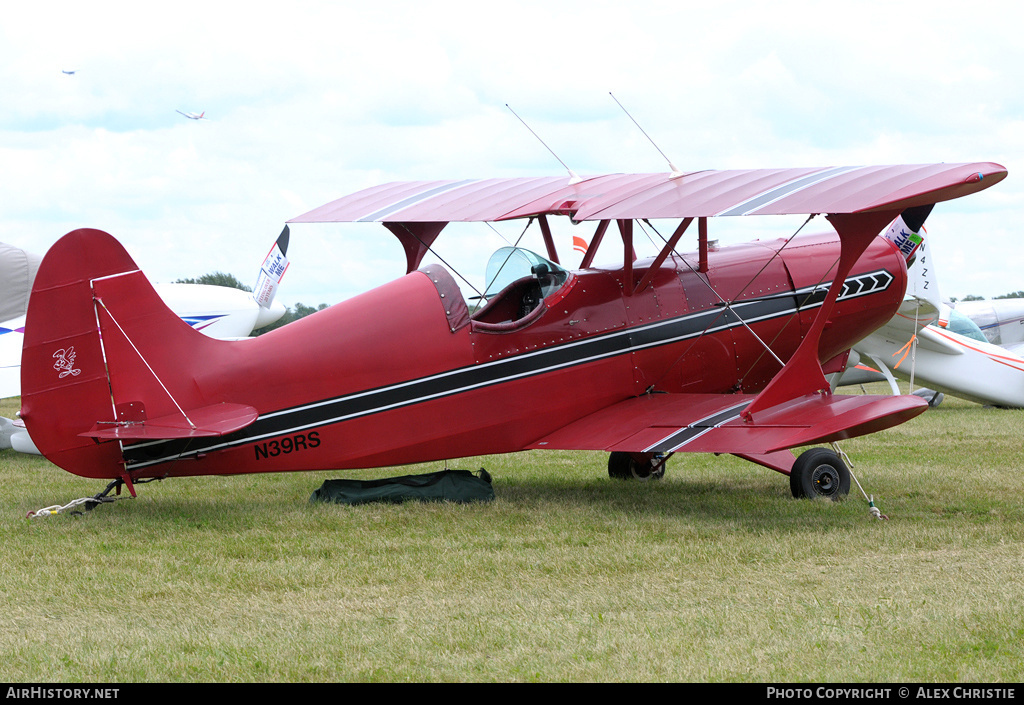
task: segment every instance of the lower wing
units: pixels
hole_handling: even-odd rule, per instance
[[[809,394],[747,415],[744,411],[757,395],[749,394],[652,394],[623,401],[574,422],[536,441],[529,448],[594,450],[637,453],[698,452],[758,456],[800,446],[837,441],[880,431],[907,421],[928,408],[926,401],[913,395],[899,396]]]

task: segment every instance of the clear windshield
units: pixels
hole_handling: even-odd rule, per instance
[[[531,251],[522,248],[502,247],[492,254],[485,267],[485,277],[486,285],[483,298],[489,299],[513,282],[528,277],[535,277],[541,285],[542,294],[545,298],[562,286],[568,279],[568,271]]]

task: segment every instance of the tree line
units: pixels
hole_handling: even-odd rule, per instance
[[[1024,299],[1024,291],[1017,291],[1002,295],[994,296],[993,299]],[[978,301],[985,300],[984,296],[968,295],[959,299],[955,298],[952,299],[953,302],[962,301],[966,302],[969,301]]]

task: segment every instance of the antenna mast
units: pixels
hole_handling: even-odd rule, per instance
[[[672,179],[681,178],[684,174],[671,161],[654,141],[613,94],[610,91],[609,94],[612,98],[619,106],[623,111],[634,123],[668,163],[671,171],[670,178]]]
[[[584,181],[570,168],[557,155],[517,113],[506,103],[506,106],[534,136],[562,165],[568,172],[570,176],[569,185],[573,185]]]

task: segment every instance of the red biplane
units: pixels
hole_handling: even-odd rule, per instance
[[[49,250],[38,271],[27,314],[20,413],[39,449],[58,466],[82,476],[112,480],[107,490],[147,479],[177,476],[376,467],[536,449],[589,449],[609,452],[612,477],[658,477],[672,452],[730,453],[790,475],[794,495],[839,497],[849,489],[849,473],[834,452],[818,447],[794,459],[792,448],[850,438],[900,424],[927,409],[917,396],[834,396],[825,374],[842,370],[851,345],[893,317],[906,288],[906,257],[878,234],[902,212],[977,192],[1005,178],[1004,167],[987,163],[599,175],[586,179],[533,178],[391,183],[354,193],[289,222],[380,222],[400,240],[407,258],[407,275],[255,339],[228,343],[197,334],[164,306],[126,251],[108,234],[90,228],[69,233]],[[448,222],[534,219],[546,242],[546,257],[509,247],[491,259],[503,287],[472,312],[452,275],[442,265],[419,266]],[[707,245],[707,219],[713,216],[824,213],[837,233],[717,248]],[[595,226],[582,266],[574,272],[561,267],[548,220],[558,215]],[[669,219],[677,225],[653,260],[637,261],[633,249],[634,224],[649,219]],[[595,251],[621,240],[621,265],[593,267]],[[694,220],[699,248],[693,255],[677,255],[676,247]]]

